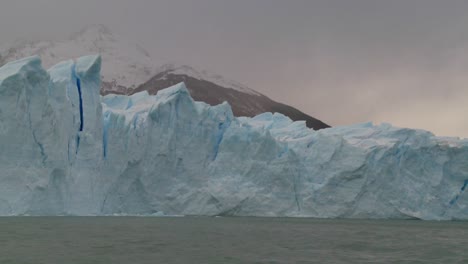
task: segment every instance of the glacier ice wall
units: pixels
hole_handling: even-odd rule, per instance
[[[143,215],[161,214],[178,215],[232,215],[346,218],[411,218],[444,220],[468,218],[468,140],[438,137],[427,131],[397,128],[388,124],[374,125],[370,123],[314,131],[307,128],[304,122],[294,122],[280,114],[266,113],[253,118],[235,118],[228,103],[215,106],[193,101],[183,83],[149,96],[145,91],[131,96],[113,95],[99,97],[101,60],[99,56],[89,56],[72,61],[63,62],[46,71],[41,67],[39,58],[33,57],[10,63],[0,68],[0,215],[109,215],[120,214]]]

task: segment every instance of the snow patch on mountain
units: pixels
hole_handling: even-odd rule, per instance
[[[169,74],[180,75],[184,75],[200,80],[211,82],[221,87],[230,88],[248,94],[261,96],[263,95],[250,88],[238,82],[231,80],[229,80],[220,75],[211,73],[205,70],[200,71],[190,66],[185,65],[179,66],[172,64],[166,64],[161,66],[159,72],[164,73],[164,75],[160,78],[164,78]]]

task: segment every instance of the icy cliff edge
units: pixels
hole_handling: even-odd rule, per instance
[[[151,96],[144,92],[128,96],[117,95],[99,96],[101,59],[97,55],[60,63],[45,72],[37,56],[6,64],[0,71],[0,215],[230,215],[341,218],[410,218],[443,220],[468,219],[468,140],[438,137],[427,131],[399,128],[387,124],[377,125],[370,123],[314,131],[307,128],[304,122],[294,122],[280,114],[265,113],[253,118],[235,118],[228,103],[215,106],[193,101],[184,84],[179,84]]]

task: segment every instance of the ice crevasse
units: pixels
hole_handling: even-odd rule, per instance
[[[375,125],[371,123],[313,131],[302,122],[294,122],[279,113],[265,113],[253,118],[234,117],[228,103],[213,106],[193,101],[183,83],[166,89],[153,96],[143,92],[131,96],[117,95],[99,96],[101,60],[99,56],[89,56],[59,63],[47,71],[43,69],[39,57],[31,57],[8,63],[0,69],[0,215],[183,215],[274,216],[335,218],[364,218],[448,220],[468,218],[468,139],[437,137],[427,131],[393,127],[388,124]]]

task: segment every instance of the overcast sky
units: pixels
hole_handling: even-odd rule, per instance
[[[388,122],[399,126],[428,129],[439,135],[468,137],[468,1],[442,0],[224,0],[53,0],[0,0],[0,45],[17,39],[52,38],[75,32],[87,24],[105,24],[118,34],[132,38],[156,57],[204,68],[244,83],[274,99],[291,105],[334,126],[370,121]]]

